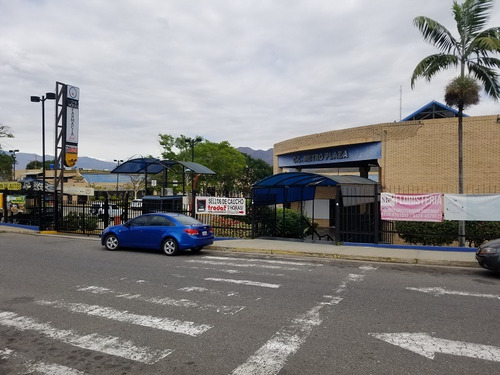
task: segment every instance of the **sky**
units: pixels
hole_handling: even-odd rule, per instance
[[[228,141],[232,146],[266,150],[287,139],[320,132],[398,121],[434,99],[444,104],[444,86],[459,73],[452,69],[439,73],[430,83],[420,78],[412,91],[409,78],[419,61],[438,50],[425,42],[413,22],[414,17],[423,15],[435,19],[457,35],[449,0],[133,0],[0,0],[0,123],[10,127],[15,138],[0,138],[2,148],[41,155],[41,103],[30,103],[30,96],[55,91],[56,81],[80,88],[79,115],[79,155],[110,161],[140,156],[160,156],[159,134],[199,136],[213,142]],[[46,100],[46,154],[54,154],[55,102]],[[465,110],[470,116],[500,114],[500,104],[482,95],[480,104]],[[496,4],[487,27],[500,26],[500,4]]]

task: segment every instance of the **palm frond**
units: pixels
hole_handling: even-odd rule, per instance
[[[452,66],[458,66],[459,62],[457,56],[448,54],[435,54],[426,57],[417,65],[413,72],[411,79],[411,87],[414,88],[416,80],[420,77],[424,78],[429,82],[435,74]]]
[[[454,1],[453,10],[455,21],[456,21],[458,30],[461,37],[469,41],[484,28],[489,19],[491,10],[494,4],[494,0],[466,0],[461,5]]]
[[[500,88],[499,77],[498,73],[494,70],[490,68],[480,64],[469,62],[468,68],[472,76],[476,78],[483,84],[485,92],[489,96],[495,100],[500,100]]]
[[[445,53],[449,52],[456,47],[456,41],[453,37],[451,33],[442,25],[438,22],[430,18],[424,16],[420,16],[415,18],[413,22],[415,26],[419,29],[423,36],[424,40],[435,46],[441,51]]]

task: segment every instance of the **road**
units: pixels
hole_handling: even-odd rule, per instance
[[[0,374],[354,374],[491,374],[500,372],[500,337],[499,332],[500,278],[482,269],[444,268],[284,257],[269,257],[246,254],[231,255],[210,251],[194,254],[187,252],[175,257],[168,257],[154,251],[123,250],[115,252],[105,251],[95,239],[0,233]]]

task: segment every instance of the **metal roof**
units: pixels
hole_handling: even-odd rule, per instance
[[[329,176],[305,172],[283,172],[285,173],[276,174],[265,178],[252,185],[253,189],[280,187],[300,187],[307,186],[311,187],[318,186],[334,186],[344,184],[370,185],[378,183],[369,179],[357,176]]]
[[[111,171],[111,173],[141,174],[143,173],[152,174],[157,174],[175,165],[181,165],[184,167],[197,174],[216,174],[212,170],[198,163],[193,162],[181,161],[161,160],[154,158],[136,158],[124,162]]]
[[[410,121],[430,119],[458,117],[458,111],[450,107],[438,102],[433,100],[413,113],[405,117],[400,121]],[[463,114],[464,117],[469,117],[467,114]]]

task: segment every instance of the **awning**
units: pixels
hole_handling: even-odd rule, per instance
[[[111,173],[140,174],[157,174],[175,165],[181,165],[184,167],[197,174],[216,174],[212,170],[198,163],[193,162],[181,161],[162,160],[154,158],[136,158],[124,162],[111,171]]]
[[[252,185],[254,203],[258,205],[267,205],[290,202],[314,200],[316,186],[358,185],[377,185],[377,182],[358,176],[329,176],[303,172],[286,172],[266,177]]]

